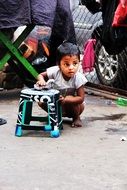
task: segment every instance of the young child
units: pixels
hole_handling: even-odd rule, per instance
[[[57,66],[54,66],[49,68],[44,72],[38,75],[36,85],[41,86],[45,86],[48,79],[54,79],[55,81],[55,86],[60,92],[60,99],[62,106],[62,112],[64,117],[68,117],[73,119],[72,123],[72,127],[82,127],[82,123],[80,118],[80,114],[83,112],[84,108],[84,103],[83,105],[85,94],[84,89],[84,85],[87,81],[83,74],[82,74],[78,71],[79,67],[80,56],[80,52],[77,46],[78,45],[73,44],[69,42],[63,42],[57,49],[56,60],[57,58]],[[38,104],[43,108],[42,103]]]

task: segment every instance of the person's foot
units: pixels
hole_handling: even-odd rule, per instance
[[[6,124],[8,122],[4,119],[0,118],[0,125]]]
[[[76,118],[78,119],[74,119],[71,126],[73,128],[82,127],[82,122],[80,118]]]

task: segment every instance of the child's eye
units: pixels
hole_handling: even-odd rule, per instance
[[[75,62],[72,64],[76,66],[76,65],[79,63]]]
[[[73,65],[74,67],[77,66],[78,62],[74,62],[71,64],[67,62],[65,62],[64,65],[66,67],[70,67],[70,65]]]
[[[66,63],[63,64],[67,67],[69,67],[69,63],[64,62]]]

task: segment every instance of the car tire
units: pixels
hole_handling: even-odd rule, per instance
[[[120,54],[114,55],[109,55],[106,51],[104,47],[101,43],[99,39],[96,39],[95,55],[95,68],[97,75],[98,78],[101,84],[108,86],[111,86],[117,88],[123,89],[127,89],[127,48],[124,49]]]

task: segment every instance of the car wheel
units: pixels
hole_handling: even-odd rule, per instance
[[[110,86],[123,89],[127,89],[127,75],[126,77],[127,71],[127,67],[126,69],[127,63],[127,49],[124,49],[120,54],[116,55],[109,55],[106,51],[104,47],[101,43],[100,40],[97,40],[95,50],[96,59],[95,60],[95,67],[98,79],[99,79],[100,83]]]

